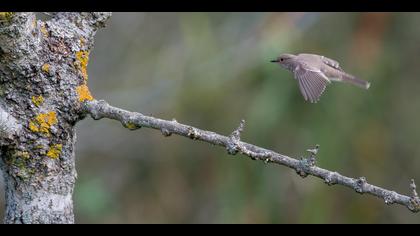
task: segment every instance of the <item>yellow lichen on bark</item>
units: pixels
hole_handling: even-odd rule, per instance
[[[84,47],[85,43],[85,39],[82,37],[80,37],[80,46],[83,47]]]
[[[43,72],[48,74],[50,70],[50,65],[47,63],[46,63],[42,65],[41,69]]]
[[[54,159],[58,158],[60,156],[62,149],[62,144],[53,144],[55,145],[51,145],[49,150],[48,151],[46,155],[51,158]]]
[[[14,12],[0,12],[0,22],[10,21],[9,20],[11,19],[14,14]]]
[[[23,159],[29,159],[30,157],[30,156],[29,152],[25,151],[18,151],[20,150],[16,151],[15,150],[14,157],[19,157]]]
[[[128,123],[124,123],[123,126],[131,130],[135,130],[140,128],[141,127],[131,122],[126,122]]]
[[[93,98],[86,84],[79,85],[76,89],[78,96],[80,102],[83,102],[87,100],[93,100]]]
[[[31,99],[34,105],[38,107],[44,102],[44,100],[43,96],[39,95],[40,96],[32,96],[32,99]]]
[[[89,59],[89,51],[79,51],[77,52],[76,53],[76,57],[75,66],[80,69],[81,72],[84,79],[86,80],[88,79],[87,68],[88,63]]]
[[[49,35],[47,28],[46,27],[44,22],[40,27],[40,30],[41,32],[44,36],[45,37],[47,38]]]
[[[36,116],[34,120],[30,121],[29,126],[30,130],[34,132],[39,132],[47,134],[49,134],[51,126],[57,123],[56,113],[52,111],[47,113],[42,113]]]

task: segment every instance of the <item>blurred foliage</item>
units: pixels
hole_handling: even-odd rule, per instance
[[[242,140],[295,157],[303,156],[305,149],[317,143],[321,146],[318,162],[320,166],[352,177],[365,176],[369,182],[409,195],[409,179],[414,178],[419,182],[420,150],[417,146],[420,139],[420,86],[418,61],[420,30],[418,13],[114,13],[106,28],[98,32],[88,69],[90,77],[89,86],[96,99],[105,99],[113,105],[166,119],[176,118],[180,122],[228,135],[243,118],[247,121]],[[77,223],[419,223],[420,216],[400,206],[388,206],[376,198],[360,194],[341,186],[328,187],[321,180],[311,177],[302,179],[289,169],[253,161],[241,156],[229,157],[223,149],[176,136],[166,138],[154,130],[142,129],[132,132],[125,129],[117,122],[108,120],[94,121],[88,118],[77,125],[77,165],[79,177],[75,191],[75,210]],[[283,52],[294,53],[306,52],[321,54],[338,60],[345,70],[373,83],[368,91],[344,84],[334,84],[328,88],[317,104],[305,103],[291,74],[268,61]]]

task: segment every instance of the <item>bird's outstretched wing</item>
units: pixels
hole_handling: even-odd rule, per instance
[[[342,71],[344,70],[340,67],[338,62],[332,59],[328,58],[324,56],[322,56],[322,59],[323,63],[338,70]]]
[[[295,77],[298,81],[299,85],[299,88],[306,102],[308,99],[311,103],[315,103],[317,102],[324,91],[326,87],[330,82],[326,76],[320,71],[308,70],[301,68],[295,71]]]

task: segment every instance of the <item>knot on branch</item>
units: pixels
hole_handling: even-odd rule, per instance
[[[308,173],[307,173],[310,169],[316,165],[316,154],[317,154],[319,149],[319,145],[317,143],[314,148],[305,150],[310,154],[308,158],[301,157],[301,159],[297,168],[296,169],[296,173],[303,178],[307,177],[308,175]]]
[[[109,105],[106,101],[102,100],[97,101],[93,100],[95,101],[86,101],[85,104],[86,111],[89,112],[91,116],[94,120],[98,120],[103,118],[104,116],[104,111],[102,110],[104,107],[108,107]]]
[[[299,165],[296,169],[296,173],[303,178],[305,178],[309,175],[308,174],[305,170],[305,169],[304,165],[301,165],[301,161]]]
[[[418,196],[416,189],[416,185],[414,179],[411,179],[410,188],[412,191],[412,195],[409,202],[408,208],[413,212],[419,212],[420,210],[420,198]]]
[[[418,195],[416,189],[416,185],[414,179],[411,179],[410,188],[412,191],[412,197],[417,198],[418,198]]]
[[[311,166],[315,166],[316,164],[316,156],[319,150],[319,146],[321,145],[318,144],[317,143],[313,149],[307,149],[306,151],[310,153],[310,155],[307,160],[309,165]]]
[[[364,177],[359,177],[356,181],[355,191],[358,193],[359,193],[363,194],[365,191],[365,186],[367,182],[366,178]]]
[[[250,157],[253,161],[258,159],[262,160],[266,163],[273,161],[270,153],[265,151],[263,152],[256,152],[249,150],[242,144],[241,145],[240,136],[244,128],[245,122],[246,121],[242,119],[237,129],[234,130],[229,137],[228,141],[227,142],[226,147],[228,154],[232,155],[236,155],[239,151],[240,152],[245,155]]]
[[[194,140],[198,139],[198,133],[196,129],[192,127],[188,127],[188,131],[187,136],[192,139]]]
[[[135,120],[134,116],[129,116],[128,118],[122,121],[121,122],[124,127],[130,130],[136,130],[141,128],[141,126],[137,124],[137,122]]]
[[[168,129],[164,128],[162,128],[161,131],[163,136],[168,137],[172,135],[172,134]]]
[[[239,142],[240,142],[240,135],[244,128],[245,122],[246,121],[242,119],[237,129],[234,130],[229,137],[229,139],[226,147],[228,154],[233,155],[237,154],[241,149]],[[251,158],[253,158],[252,156]]]
[[[307,173],[309,170],[313,165],[312,161],[308,160],[310,159],[308,158],[301,157],[298,165],[296,169],[296,173],[303,178],[307,177],[308,175],[308,173]]]
[[[330,186],[336,184],[337,182],[337,177],[338,173],[336,172],[331,172],[325,177],[324,181],[326,184]]]
[[[384,198],[385,204],[390,205],[394,203],[395,203],[395,201],[397,198],[397,193],[393,191],[389,193],[386,193],[385,197]]]

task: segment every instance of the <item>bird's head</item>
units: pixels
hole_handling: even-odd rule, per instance
[[[286,54],[282,54],[274,60],[271,60],[271,62],[279,64],[287,69],[291,69],[293,65],[294,60],[296,57],[295,55],[291,54],[290,54],[284,53]]]

